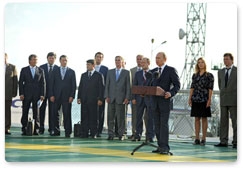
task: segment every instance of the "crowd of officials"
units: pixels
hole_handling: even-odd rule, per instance
[[[143,124],[145,123],[146,135],[145,139],[149,142],[154,142],[154,137],[156,137],[159,149],[153,150],[154,153],[166,154],[170,151],[169,140],[169,119],[171,107],[171,100],[177,93],[180,89],[180,81],[176,69],[166,64],[167,56],[163,51],[156,54],[156,68],[150,70],[150,59],[140,55],[136,56],[137,65],[128,71],[125,67],[125,62],[122,56],[115,56],[115,68],[111,69],[101,64],[104,57],[103,53],[97,52],[93,58],[86,61],[86,65],[87,71],[81,74],[80,81],[78,87],[77,104],[81,104],[81,128],[80,137],[85,138],[92,137],[94,139],[101,136],[103,130],[104,122],[105,103],[107,103],[107,116],[108,136],[107,140],[113,140],[115,136],[120,140],[126,139],[126,118],[127,106],[131,104],[132,114],[132,135],[128,138],[134,141],[140,141],[143,131]],[[19,89],[19,95],[22,102],[22,115],[21,119],[22,129],[22,135],[26,135],[26,130],[30,106],[32,105],[34,124],[34,135],[39,135],[44,134],[45,130],[44,124],[47,104],[48,106],[48,131],[51,136],[60,136],[60,118],[59,110],[62,108],[65,137],[69,138],[72,133],[72,129],[71,110],[76,91],[76,78],[75,71],[68,66],[68,58],[65,54],[59,57],[60,66],[55,65],[56,55],[53,51],[47,54],[47,63],[37,67],[38,56],[34,54],[29,56],[29,65],[21,69],[19,79],[18,78],[16,67],[8,62],[8,57],[5,52],[5,134],[10,135],[11,119],[11,108],[12,98],[17,95],[17,89]],[[214,83],[214,75],[207,71],[205,60],[202,57],[197,59],[191,85],[188,102],[191,107],[191,117],[195,117],[195,145],[205,145],[208,125],[207,117],[211,117],[211,101]],[[218,84],[220,92],[220,143],[215,145],[218,147],[228,147],[228,142],[229,118],[232,122],[233,132],[233,148],[237,148],[237,68],[233,64],[234,59],[231,53],[225,53],[223,56],[225,67],[218,71]],[[132,86],[157,86],[161,88],[163,92],[162,96],[133,94],[132,91]],[[200,140],[200,129],[202,129],[202,136]]]

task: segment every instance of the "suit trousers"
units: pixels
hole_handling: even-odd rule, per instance
[[[6,131],[10,130],[11,124],[11,108],[12,100],[5,100],[5,131]]]
[[[124,136],[125,132],[125,104],[118,104],[114,102],[115,103],[109,103],[108,106],[108,135],[114,137],[115,131],[114,132],[115,122],[115,118],[117,118],[118,132],[119,137],[120,137]]]
[[[35,120],[34,131],[36,131],[36,129],[39,129],[39,112],[37,110],[37,105],[38,99],[32,98],[24,98],[24,100],[22,102],[23,105],[22,112],[21,122],[22,126],[22,131],[25,131],[27,126],[28,120],[29,111],[31,103],[32,103],[32,107],[33,117],[31,117]]]
[[[50,101],[50,99],[49,98],[45,98],[40,108],[40,130],[43,130],[44,132],[44,125],[46,113],[47,102],[48,104],[48,118],[49,116],[48,123],[49,127],[48,131],[50,131],[50,129],[52,125],[53,124],[50,124],[54,122],[53,115],[53,110],[54,106],[53,108],[54,103]]]
[[[61,99],[56,100],[54,104],[54,128],[51,129],[56,132],[60,127],[58,126],[60,126],[59,117],[59,113],[58,111],[61,107],[62,105],[63,118],[65,133],[65,134],[70,135],[72,132],[72,128],[71,113],[72,103],[70,103],[69,104],[68,99],[64,99],[60,98]]]
[[[221,109],[220,118],[220,142],[223,144],[228,144],[228,140],[229,124],[229,116],[230,118],[232,123],[233,133],[233,144],[237,144],[237,106],[221,106],[220,109]]]
[[[155,132],[158,143],[158,145],[162,150],[163,151],[168,151],[170,150],[169,141],[169,126],[168,124],[170,112],[170,100],[165,100],[164,98],[156,96],[154,96],[153,101],[154,102],[152,108],[153,106],[153,113],[155,128]]]
[[[98,115],[99,119],[98,130],[98,134],[101,134],[103,130],[104,122],[104,117],[105,105],[105,101],[103,101],[101,106],[99,106],[99,110]]]
[[[141,102],[139,103],[137,103],[137,117],[136,134],[136,138],[138,138],[142,136],[143,128],[143,122],[144,120],[146,131],[146,138],[148,139],[152,139],[154,136],[154,130],[153,113],[152,115],[151,107],[150,103],[149,98],[141,98]]]
[[[97,135],[98,131],[98,123],[99,119],[98,112],[98,106],[96,101],[92,103],[82,103],[81,106],[81,120],[82,136],[87,137],[88,137],[89,129],[90,131],[91,137]]]
[[[136,133],[137,119],[137,106],[131,103],[132,113],[132,118],[131,116],[132,120],[131,118],[132,122],[132,135],[135,135]]]

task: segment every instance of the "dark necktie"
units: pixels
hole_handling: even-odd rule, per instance
[[[47,73],[51,73],[53,69],[51,64],[49,67],[49,72]]]
[[[91,78],[91,74],[90,70],[88,75],[89,79]]]
[[[50,77],[52,72],[53,68],[52,70],[52,65],[50,65],[49,72],[48,73]]]
[[[159,67],[158,70],[161,75],[161,69],[163,68]]]
[[[232,68],[226,68],[225,81],[225,87],[227,87],[228,80],[229,76],[229,70]]]
[[[146,71],[144,71],[143,78],[144,81],[146,81]]]

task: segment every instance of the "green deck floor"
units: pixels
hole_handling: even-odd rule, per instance
[[[93,139],[89,138],[85,139],[77,138],[65,138],[62,131],[61,136],[50,136],[46,133],[40,136],[21,136],[20,127],[11,129],[12,134],[5,137],[5,160],[8,162],[235,162],[237,159],[237,150],[232,148],[232,146],[219,148],[212,145],[216,142],[207,142],[206,146],[192,145],[192,141],[182,140],[170,139],[171,152],[175,155],[172,156],[150,153],[156,148],[146,145],[131,155],[133,149],[142,143],[142,141],[138,142],[133,142],[128,139],[121,141],[117,139],[110,141],[106,140],[107,135],[103,133],[101,138]]]

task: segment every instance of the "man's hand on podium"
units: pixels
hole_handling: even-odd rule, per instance
[[[169,92],[165,92],[165,96],[164,94],[165,98],[166,99],[167,99],[171,97],[171,93]]]

